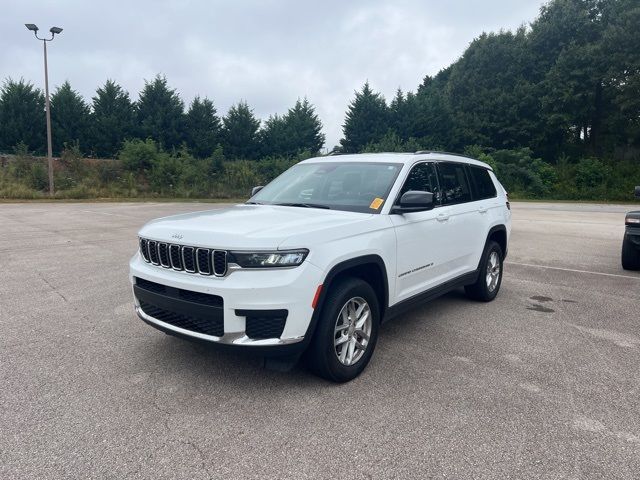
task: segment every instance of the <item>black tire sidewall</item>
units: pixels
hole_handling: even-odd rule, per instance
[[[497,242],[492,241],[487,245],[480,268],[478,280],[478,286],[481,291],[482,300],[489,301],[493,300],[497,295],[500,289],[503,276],[503,253],[501,247]],[[486,281],[486,275],[487,267],[491,253],[495,251],[497,252],[500,264],[500,273],[497,285],[496,286],[493,291],[489,291]]]
[[[358,376],[366,367],[371,358],[377,342],[380,320],[380,312],[378,299],[372,287],[363,280],[356,278],[349,278],[340,281],[333,285],[323,305],[319,324],[314,336],[314,346],[312,353],[312,363],[316,365],[316,370],[321,376],[336,382],[346,382]],[[339,361],[335,352],[334,341],[335,324],[339,313],[346,302],[353,297],[363,297],[367,302],[371,310],[372,318],[372,329],[368,345],[364,355],[355,365],[345,366]]]
[[[625,233],[623,241],[621,257],[621,261],[623,269],[630,270],[640,270],[640,250],[634,244],[629,237],[627,233]]]

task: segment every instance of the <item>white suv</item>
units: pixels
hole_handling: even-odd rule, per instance
[[[419,302],[431,299],[462,286],[471,298],[490,302],[499,291],[510,232],[511,214],[507,195],[488,164],[461,156],[436,152],[419,152],[415,154],[363,154],[314,158],[298,163],[264,187],[255,187],[250,201],[228,208],[167,217],[149,222],[139,232],[139,251],[129,263],[137,314],[150,325],[172,335],[235,347],[260,354],[271,366],[283,368],[293,365],[304,351],[314,372],[336,382],[348,381],[361,373],[373,355],[380,324]]]

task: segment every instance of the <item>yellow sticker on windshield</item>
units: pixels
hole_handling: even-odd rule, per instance
[[[378,210],[382,205],[384,201],[382,198],[379,198],[377,197],[371,202],[370,207],[372,209]]]

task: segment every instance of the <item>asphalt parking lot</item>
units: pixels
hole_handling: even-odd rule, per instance
[[[286,374],[264,370],[258,361],[170,337],[147,326],[134,315],[127,274],[129,258],[136,249],[136,231],[146,220],[175,213],[221,207],[213,204],[157,203],[30,203],[0,205],[0,478],[363,478],[634,478],[640,478],[640,273],[621,270],[619,258],[626,206],[514,203],[513,233],[501,293],[494,303],[480,304],[466,300],[462,292],[453,292],[384,326],[372,363],[361,377],[348,384],[334,386],[298,368]]]

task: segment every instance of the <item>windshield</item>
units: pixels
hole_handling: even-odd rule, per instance
[[[386,163],[342,162],[322,162],[320,163],[304,163],[293,166],[271,182],[250,199],[249,203],[280,205],[296,207],[321,208],[378,214],[403,164]]]

